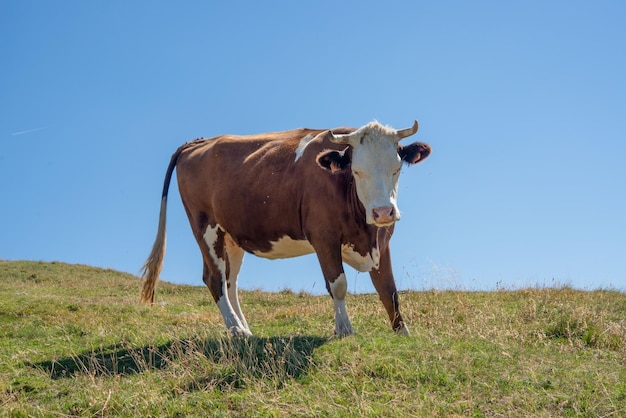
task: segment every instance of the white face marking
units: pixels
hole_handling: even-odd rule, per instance
[[[260,257],[271,259],[278,259],[294,257],[313,253],[314,250],[310,243],[306,240],[294,240],[287,236],[283,236],[279,240],[271,242],[272,246],[272,250],[268,252],[255,251],[254,254]]]
[[[313,140],[314,136],[310,134],[302,138],[301,138],[298,146],[295,153],[295,161],[298,161],[301,157],[310,141]]]
[[[354,245],[344,245],[342,247],[342,260],[356,270],[362,272],[367,272],[374,269],[378,269],[380,261],[380,253],[378,248],[373,248],[370,253],[363,256],[354,250]]]
[[[372,212],[374,208],[387,207],[393,207],[396,221],[400,218],[396,200],[399,175],[402,163],[397,151],[397,144],[384,136],[378,136],[374,133],[368,133],[363,136],[362,141],[353,147],[352,160],[352,171],[356,182],[357,194],[366,211],[366,221],[371,224],[375,224]]]

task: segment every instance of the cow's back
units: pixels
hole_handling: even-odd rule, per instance
[[[327,192],[328,186],[324,184],[327,173],[319,168],[314,160],[315,154],[324,147],[338,147],[325,141],[313,141],[301,158],[297,158],[298,147],[302,147],[304,137],[306,142],[325,131],[308,129],[289,131],[250,136],[223,136],[191,142],[181,153],[177,165],[177,175],[180,194],[196,234],[202,234],[208,224],[213,227],[217,224],[231,236],[239,246],[251,252],[269,250],[270,242],[288,236],[294,239],[306,240],[301,211],[303,200],[312,200],[311,195]]]

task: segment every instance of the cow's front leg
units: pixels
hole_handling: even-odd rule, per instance
[[[347,280],[344,272],[343,271],[332,281],[326,280],[327,288],[333,299],[335,315],[335,321],[336,325],[335,332],[337,335],[342,337],[350,335],[354,333],[346,308],[345,298],[347,293]]]
[[[396,287],[391,265],[389,245],[381,252],[380,259],[379,269],[370,271],[370,276],[373,284],[387,312],[393,328],[399,334],[409,335],[409,331],[399,310],[398,293]]]
[[[326,287],[333,300],[336,326],[334,331],[337,335],[342,337],[354,334],[354,332],[349,318],[347,312],[345,300],[347,293],[347,282],[342,263],[340,247],[335,251],[326,250],[317,253],[318,257],[325,280]]]

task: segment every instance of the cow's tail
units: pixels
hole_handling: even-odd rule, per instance
[[[154,300],[155,286],[162,268],[165,253],[166,241],[166,214],[168,190],[172,175],[180,155],[185,146],[181,146],[172,156],[165,177],[162,194],[157,234],[150,254],[142,268],[143,288],[141,294],[141,302],[153,304]]]

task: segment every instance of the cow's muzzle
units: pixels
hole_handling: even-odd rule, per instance
[[[374,224],[378,226],[388,226],[394,223],[398,218],[396,215],[396,209],[392,206],[382,206],[384,207],[379,207],[372,209],[372,213]]]

